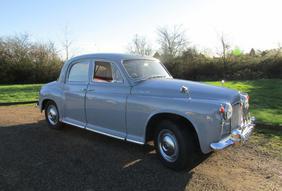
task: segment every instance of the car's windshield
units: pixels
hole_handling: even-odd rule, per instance
[[[123,62],[123,64],[127,72],[131,78],[138,81],[138,80],[142,80],[150,78],[166,78],[171,77],[162,64],[157,61],[149,60],[144,60],[138,59],[140,60],[127,60]]]

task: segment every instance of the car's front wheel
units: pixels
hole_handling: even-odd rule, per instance
[[[60,129],[62,127],[62,123],[59,120],[59,113],[58,109],[56,105],[53,101],[48,101],[45,107],[45,117],[48,124],[50,128],[56,129]]]
[[[195,146],[196,146],[193,135],[187,128],[189,128],[171,121],[163,121],[157,125],[155,133],[154,142],[155,148],[158,155],[162,163],[169,168],[176,170],[183,170],[187,168],[192,163],[194,155]]]

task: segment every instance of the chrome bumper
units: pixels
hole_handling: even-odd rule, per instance
[[[255,126],[255,119],[256,118],[252,117],[249,123],[248,123],[237,129],[232,130],[231,134],[228,136],[215,143],[211,143],[210,146],[213,150],[221,150],[229,146],[234,145],[242,145],[250,136]]]

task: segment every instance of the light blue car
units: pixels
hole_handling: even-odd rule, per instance
[[[98,133],[119,139],[143,145],[153,140],[157,154],[164,165],[175,170],[185,169],[192,161],[197,151],[208,153],[214,150],[220,150],[232,145],[239,145],[247,140],[254,127],[254,118],[250,116],[249,111],[248,95],[230,89],[184,80],[174,79],[163,65],[157,59],[133,55],[119,54],[90,54],[76,57],[71,59],[64,64],[58,80],[45,85],[40,89],[39,105],[40,109],[45,111],[46,119],[50,127],[56,129],[61,128],[63,123],[72,125]]]

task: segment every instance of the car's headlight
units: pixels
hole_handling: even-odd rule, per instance
[[[232,110],[233,112],[232,107],[232,105],[230,103],[226,103],[222,105],[221,106],[219,110],[220,114],[221,113],[224,120],[229,120],[232,116]]]

